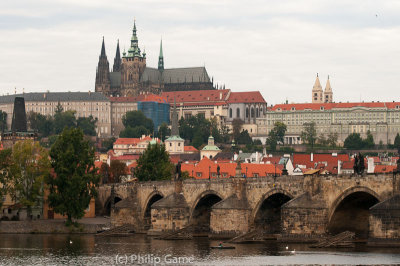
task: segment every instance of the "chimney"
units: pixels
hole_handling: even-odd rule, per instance
[[[220,92],[220,97],[219,97],[221,101],[222,99],[222,92]]]
[[[45,99],[46,99],[47,96],[45,92],[43,95],[44,100]]]
[[[338,171],[338,175],[341,175],[341,169],[342,163],[339,159],[338,161],[338,165],[337,169]]]
[[[374,173],[374,169],[375,167],[374,163],[374,159],[370,157],[369,159],[368,157],[368,166],[367,173]]]
[[[310,161],[313,162],[313,153],[311,153],[311,157]]]

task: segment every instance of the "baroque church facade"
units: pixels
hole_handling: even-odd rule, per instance
[[[119,42],[117,44],[116,53],[112,70],[110,71],[109,63],[106,54],[105,49],[104,36],[103,39],[98,65],[96,71],[95,91],[100,92],[107,96],[112,96],[116,97],[123,96],[135,96],[145,93],[152,93],[159,94],[164,91],[214,90],[213,82],[208,75],[205,67],[177,68],[164,68],[164,61],[162,45],[162,40],[160,44],[160,50],[157,69],[146,66],[146,52],[141,50],[138,44],[138,40],[136,27],[136,23],[134,23],[130,46],[127,52],[123,51],[121,59],[120,53]]]

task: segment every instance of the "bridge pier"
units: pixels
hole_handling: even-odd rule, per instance
[[[231,238],[249,231],[250,227],[251,208],[246,195],[246,179],[241,177],[233,177],[234,187],[234,193],[226,199],[219,202],[212,207],[210,222],[210,237],[227,238]]]

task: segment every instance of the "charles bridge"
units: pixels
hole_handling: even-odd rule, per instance
[[[102,185],[99,189],[99,196],[96,201],[96,210],[99,215],[111,215],[112,226],[133,225],[136,231],[156,235],[179,231],[190,226],[199,234],[227,238],[245,234],[257,229],[265,235],[276,235],[283,240],[292,241],[312,241],[328,234],[335,234],[345,231],[355,232],[357,237],[375,243],[387,242],[400,243],[400,183],[395,174],[387,175],[339,176],[292,176],[245,178],[241,177],[194,180],[159,181],[109,185]]]

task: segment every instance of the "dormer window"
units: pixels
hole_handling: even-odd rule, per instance
[[[292,107],[291,110],[294,111],[297,109],[294,107]]]
[[[323,105],[322,107],[321,105],[320,110],[323,111],[324,109]]]

